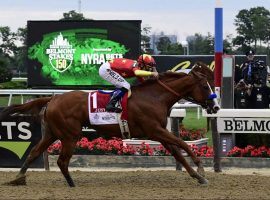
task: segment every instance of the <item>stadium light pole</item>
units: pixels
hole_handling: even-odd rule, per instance
[[[188,41],[184,40],[186,41],[181,41],[181,44],[184,49],[184,55],[189,55],[189,46]],[[186,52],[185,50],[186,47]]]
[[[215,71],[214,69],[215,77],[215,91],[219,99],[220,99],[221,81],[222,64],[223,46],[223,10],[221,2],[221,0],[216,0],[215,15]]]
[[[81,0],[78,0],[78,13],[81,13]]]

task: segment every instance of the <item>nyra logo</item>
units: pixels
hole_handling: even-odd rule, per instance
[[[30,123],[26,122],[1,122],[0,125],[1,125],[0,140],[0,148],[3,148],[8,150],[12,152],[17,155],[19,159],[21,159],[27,150],[31,143],[30,138],[31,140],[32,134],[30,130]]]
[[[59,35],[53,39],[52,43],[50,46],[50,48],[46,49],[46,54],[50,55],[49,56],[49,60],[52,67],[56,70],[60,72],[64,72],[65,71],[72,65],[74,53],[75,53],[75,49],[72,48],[72,45],[70,45],[67,39],[66,40],[60,32]]]

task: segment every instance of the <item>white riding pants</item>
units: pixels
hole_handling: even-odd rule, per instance
[[[99,75],[104,79],[112,84],[118,88],[122,88],[123,87],[129,90],[130,90],[130,84],[118,73],[112,70],[109,63],[107,62],[103,64],[102,64],[99,69]]]

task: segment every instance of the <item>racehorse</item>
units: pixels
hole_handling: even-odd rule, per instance
[[[178,101],[183,98],[187,98],[207,109],[207,112],[216,113],[219,108],[216,101],[209,96],[213,95],[214,80],[214,76],[212,71],[204,64],[196,64],[189,74],[170,72],[160,73],[158,80],[148,80],[141,84],[131,88],[132,94],[128,102],[128,123],[131,137],[136,138],[146,137],[152,140],[160,142],[165,148],[171,152],[175,159],[183,165],[191,177],[196,178],[200,184],[207,184],[208,180],[204,176],[204,169],[200,160],[183,140],[170,133],[166,128],[167,122],[171,107]],[[69,162],[74,150],[76,143],[80,138],[83,124],[89,123],[88,108],[88,93],[81,91],[72,91],[57,96],[49,97],[39,98],[27,103],[19,105],[12,105],[3,110],[0,115],[0,121],[9,115],[29,113],[37,117],[41,116],[42,125],[44,134],[42,138],[37,145],[33,147],[29,155],[28,155],[15,180],[7,183],[11,185],[21,185],[26,184],[26,178],[25,174],[30,164],[50,146],[54,142],[58,139],[62,142],[62,148],[57,163],[69,186],[74,187],[75,185],[70,175],[68,168]],[[121,137],[119,125],[93,125],[89,124],[89,126],[97,131],[97,133],[113,137]],[[190,166],[181,153],[181,149],[186,151],[198,168],[196,171]],[[40,111],[45,107],[45,112]]]

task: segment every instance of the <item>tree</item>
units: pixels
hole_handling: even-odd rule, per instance
[[[27,34],[27,27],[23,28],[18,28],[16,35],[18,40],[22,42],[23,45],[26,45],[27,41],[26,42]]]
[[[214,53],[214,39],[213,37],[209,32],[207,36],[203,36],[203,35],[199,33],[195,33],[195,35],[193,36],[188,36],[187,39],[189,46],[189,50],[191,55],[213,55]]]
[[[165,53],[168,55],[180,55],[184,54],[184,50],[182,45],[178,43],[174,43],[170,44],[167,52]]]
[[[254,44],[254,48],[256,52],[258,41],[262,46],[262,42],[266,43],[267,42],[269,38],[270,16],[270,12],[266,9],[263,7],[256,7],[248,10],[246,9],[240,10],[236,17],[235,22],[236,30],[238,34],[238,35],[233,41],[234,45],[238,45],[244,52],[253,42]]]
[[[158,42],[157,43],[157,49],[161,52],[158,54],[165,55],[182,55],[184,52],[183,46],[181,44],[177,43],[172,43],[170,39],[166,36],[161,36],[163,37],[160,37]]]
[[[141,49],[142,53],[152,54],[153,53],[153,49],[151,49],[150,44],[150,37],[149,35],[151,31],[151,27],[149,26],[145,26],[147,27],[143,27],[141,31]]]
[[[167,54],[168,51],[171,44],[171,42],[169,38],[165,36],[161,36],[163,37],[160,37],[158,42],[157,44],[157,48],[160,52],[160,54]]]
[[[12,77],[12,73],[11,72],[7,67],[8,63],[6,59],[0,57],[0,83],[6,82],[10,81]]]
[[[11,79],[11,74],[10,69],[14,68],[15,65],[16,67],[16,55],[18,55],[18,51],[19,49],[17,45],[16,46],[17,37],[16,33],[12,32],[8,26],[4,26],[6,27],[0,27],[0,55],[1,65],[0,74],[1,74],[0,78],[0,82],[2,82],[7,81]]]
[[[74,10],[72,10],[66,13],[63,13],[63,18],[60,19],[60,21],[75,20],[90,20],[92,19],[88,19],[84,17],[82,13],[78,13]]]
[[[8,26],[4,26],[6,27],[0,27],[0,46],[2,55],[7,57],[11,58],[11,57],[17,49],[17,47],[15,43],[16,39],[16,33],[12,32]]]
[[[24,28],[18,28],[16,35],[17,35],[17,40],[19,40],[22,44],[22,45],[18,47],[18,49],[15,54],[14,56],[15,58],[15,64],[17,71],[22,72],[27,70],[26,67],[27,52],[27,41],[26,43],[27,35],[27,29],[26,27]]]

